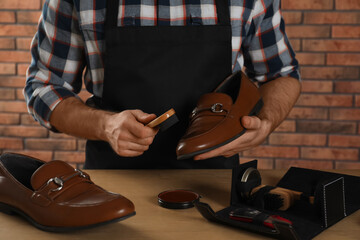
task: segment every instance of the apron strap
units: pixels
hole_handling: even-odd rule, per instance
[[[119,0],[107,0],[106,3],[106,15],[105,26],[106,28],[117,27],[118,16],[119,6]],[[219,24],[219,25],[228,26],[230,25],[230,17],[228,0],[215,0],[217,12],[217,16]],[[157,0],[156,0],[157,6],[159,1]]]
[[[109,29],[107,28],[117,27],[118,18],[119,4],[119,0],[106,0],[106,13],[105,28]]]
[[[230,16],[228,0],[215,0],[216,4],[217,13],[217,17],[218,19],[219,25],[228,26],[230,26]]]

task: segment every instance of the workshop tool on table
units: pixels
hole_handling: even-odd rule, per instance
[[[260,185],[252,190],[250,194],[250,199],[255,198],[257,194],[261,194],[263,198],[264,202],[264,209],[271,210],[278,210],[285,211],[293,205],[296,201],[300,200],[308,202],[314,205],[314,196],[308,196],[301,192],[291,190],[279,187],[275,187],[264,185]],[[264,191],[264,194],[259,192]]]
[[[261,176],[258,170],[254,168],[247,168],[241,177],[241,188],[239,191],[242,197],[247,199],[247,203],[252,206],[256,206],[264,209],[271,210],[279,210],[284,211],[291,207],[295,202],[299,200],[309,202],[310,204],[314,204],[314,196],[309,196],[301,192],[279,187],[265,185],[261,185]]]
[[[234,220],[243,222],[252,223],[260,225],[263,225],[272,229],[275,229],[274,224],[275,220],[277,222],[286,223],[292,225],[292,222],[289,220],[284,218],[277,215],[270,215],[255,209],[246,207],[242,207],[235,210],[234,210],[229,213],[229,217]]]

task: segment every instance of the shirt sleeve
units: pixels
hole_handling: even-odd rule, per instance
[[[281,77],[292,77],[300,80],[299,67],[298,62],[295,57],[295,54],[285,32],[285,26],[283,18],[281,14],[280,5],[280,0],[257,0],[254,4],[250,29],[249,36],[251,36],[244,45],[243,49],[245,70],[248,76],[253,79],[258,81],[260,85],[268,81]]]
[[[28,109],[33,118],[46,128],[54,130],[49,123],[50,116],[57,104],[67,97],[77,96],[81,89],[82,83],[82,74],[84,67],[84,41],[81,35],[75,9],[72,1],[60,0],[48,0],[44,3],[42,14],[39,20],[38,30],[32,41],[31,50],[32,60],[27,72],[24,94]]]

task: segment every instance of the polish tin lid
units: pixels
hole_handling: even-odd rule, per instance
[[[199,200],[201,196],[198,194],[192,191],[188,190],[177,189],[175,190],[169,190],[162,192],[158,194],[158,204],[163,207],[165,208],[174,209],[185,209],[194,207],[194,203],[199,201]]]

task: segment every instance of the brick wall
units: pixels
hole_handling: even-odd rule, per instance
[[[303,88],[301,97],[287,118],[262,146],[242,153],[241,162],[257,158],[260,168],[287,168],[293,166],[327,169],[336,168],[360,168],[359,148],[360,142],[360,0],[282,0],[283,15],[287,24],[287,32],[302,67]],[[30,60],[29,46],[36,27],[42,4],[42,0],[1,0],[0,5],[0,152],[11,151],[38,157],[45,160],[58,159],[65,160],[75,165],[81,165],[84,160],[84,150],[85,140],[73,138],[62,134],[54,134],[41,127],[28,115],[22,92],[25,80],[25,73]],[[87,94],[82,93],[84,99]]]

